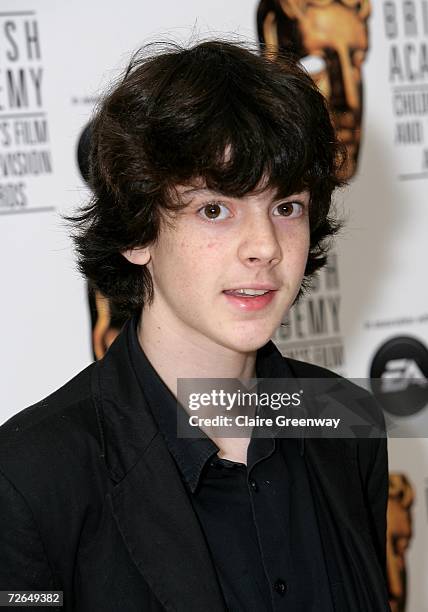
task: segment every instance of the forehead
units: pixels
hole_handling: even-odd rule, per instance
[[[367,3],[367,11],[360,8],[357,3],[344,3],[334,0],[329,3],[307,2],[303,2],[299,10],[295,10],[295,3],[288,0],[281,0],[279,4],[282,15],[288,21],[289,19],[297,21],[297,27],[300,32],[305,32],[310,31],[314,36],[316,35],[321,39],[326,37],[333,38],[337,36],[350,41],[355,38],[360,39],[362,35],[367,33],[367,20],[370,13],[370,5]],[[324,46],[331,42],[326,40]]]
[[[301,18],[309,8],[317,8],[323,10],[329,10],[331,7],[340,6],[355,13],[361,19],[366,19],[370,13],[371,9],[371,0],[275,0],[283,12],[287,14],[291,18]]]

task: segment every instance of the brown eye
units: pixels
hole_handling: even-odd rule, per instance
[[[207,218],[213,219],[217,218],[220,214],[221,210],[219,205],[217,204],[211,204],[204,207],[204,213]]]
[[[229,217],[230,213],[227,207],[223,203],[212,202],[202,207],[198,212],[205,220],[215,221],[218,220],[223,220]]]
[[[274,210],[274,216],[280,216],[292,218],[298,217],[302,215],[303,211],[303,205],[299,202],[285,202],[276,206]]]
[[[292,214],[293,212],[293,207],[292,203],[286,203],[278,206],[277,209],[280,215],[284,216],[288,216]]]

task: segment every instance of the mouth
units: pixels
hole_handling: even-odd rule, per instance
[[[277,288],[263,287],[251,288],[240,288],[224,290],[223,293],[230,304],[242,311],[250,311],[259,310],[265,307],[272,302],[277,291]]]
[[[270,289],[259,289],[243,288],[238,289],[233,289],[222,291],[227,295],[232,295],[252,298],[253,297],[257,297],[269,293]]]

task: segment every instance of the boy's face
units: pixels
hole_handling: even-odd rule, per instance
[[[297,296],[304,273],[309,247],[309,220],[308,216],[309,196],[307,192],[278,200],[271,189],[240,198],[226,197],[200,186],[178,186],[177,191],[181,200],[188,205],[175,216],[172,225],[162,224],[159,237],[155,244],[147,248],[150,258],[147,264],[153,279],[154,301],[147,309],[154,315],[152,319],[165,327],[172,338],[179,337],[209,348],[216,344],[235,351],[246,352],[256,350],[268,341]],[[236,290],[245,289],[268,292],[254,297],[236,294]]]

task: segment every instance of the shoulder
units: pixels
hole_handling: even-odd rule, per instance
[[[296,377],[303,378],[311,378],[315,379],[320,378],[334,378],[336,379],[347,380],[335,372],[328,369],[311,363],[289,358],[283,356],[283,358],[291,369],[293,373]]]
[[[49,563],[68,563],[63,551],[72,550],[84,533],[90,533],[90,526],[96,524],[101,515],[104,499],[111,486],[104,459],[104,455],[94,395],[91,388],[93,375],[98,369],[97,364],[92,364],[59,389],[47,397],[13,416],[0,429],[0,518],[6,529],[0,530],[0,539],[3,544],[11,534],[20,551],[16,560],[9,556],[12,570],[20,580],[30,566],[32,574],[31,580],[49,584],[50,577]],[[18,564],[22,562],[26,564],[25,570]],[[34,567],[42,573],[36,576]]]
[[[378,459],[383,466],[383,471],[387,470],[387,438],[384,414],[381,406],[373,394],[362,386],[363,380],[355,382],[345,378],[330,370],[310,363],[283,357],[295,377],[301,380],[308,380],[311,391],[315,396],[319,395],[328,396],[336,401],[338,405],[342,405],[338,412],[349,426],[350,437],[341,438],[357,457],[362,471],[367,476]]]
[[[317,365],[301,361],[283,357],[295,377],[299,379],[309,379],[311,382],[311,387],[315,389],[318,383],[320,391],[334,395],[337,399],[345,402],[349,406],[353,406],[357,407],[360,414],[366,411],[368,416],[375,417],[377,423],[384,423],[383,412],[378,402],[371,392],[362,386],[364,380],[362,379],[355,382],[344,377],[332,371]]]
[[[92,372],[97,364],[91,364],[59,389],[47,397],[16,414],[0,427],[0,469],[12,482],[39,481],[47,475],[53,476],[63,470],[78,469],[79,464],[83,467],[85,460],[82,456],[91,453],[100,454],[100,437],[96,411],[91,388]]]
[[[15,414],[0,427],[0,447],[10,446],[20,439],[31,435],[43,428],[47,428],[63,419],[67,419],[76,425],[84,414],[83,407],[91,402],[91,373],[95,364],[91,364],[66,383],[61,387],[45,398]]]
[[[358,380],[357,383],[343,377],[337,373],[317,365],[283,356],[275,344],[271,340],[260,350],[261,362],[263,366],[258,372],[259,377],[291,379],[295,379],[306,393],[305,397],[315,401],[315,404],[328,400],[336,402],[336,407],[342,404],[342,408],[350,411],[354,415],[361,417],[360,421],[356,420],[355,425],[366,424],[373,426],[383,434],[385,430],[385,424],[382,409],[372,394],[365,388],[364,380]],[[368,422],[362,424],[362,419]]]

